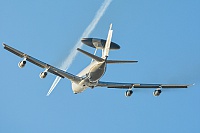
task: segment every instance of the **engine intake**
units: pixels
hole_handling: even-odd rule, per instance
[[[18,64],[19,68],[23,68],[26,64],[26,61],[24,59],[22,62],[21,60]]]
[[[127,90],[125,93],[126,98],[127,97],[130,97],[132,95],[133,91],[131,90]]]
[[[45,78],[47,76],[47,72],[41,72],[39,76],[40,76],[41,79]]]
[[[153,93],[154,96],[156,97],[160,95],[162,91],[160,90],[155,90]]]

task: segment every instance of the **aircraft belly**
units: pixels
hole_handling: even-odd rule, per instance
[[[89,80],[92,82],[94,82],[98,80],[102,77],[105,72],[106,67],[105,63],[100,63],[96,65],[90,69],[89,76]]]
[[[84,69],[78,74],[76,75],[80,77],[81,77],[87,74],[94,65],[98,63],[95,61],[93,62]]]

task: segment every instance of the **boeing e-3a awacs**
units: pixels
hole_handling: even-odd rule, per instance
[[[22,68],[26,65],[26,61],[28,61],[40,67],[45,69],[44,71],[39,74],[40,78],[44,78],[46,77],[48,72],[56,75],[62,78],[66,78],[70,80],[72,84],[72,89],[75,94],[83,92],[84,90],[88,88],[101,87],[114,88],[123,89],[127,89],[125,93],[125,97],[131,96],[133,92],[132,88],[155,88],[155,90],[153,93],[154,96],[158,96],[162,93],[161,89],[174,88],[186,88],[190,85],[182,84],[151,84],[129,83],[106,82],[100,81],[101,77],[105,74],[107,64],[120,63],[135,63],[138,61],[131,60],[127,61],[123,60],[108,60],[109,51],[112,49],[119,49],[120,47],[119,45],[111,41],[113,31],[112,29],[112,25],[111,23],[107,38],[107,40],[100,39],[94,38],[83,38],[81,41],[85,44],[92,47],[97,49],[101,49],[102,51],[102,57],[99,57],[94,54],[89,53],[81,49],[77,48],[77,50],[88,56],[92,58],[92,62],[84,69],[78,74],[76,75],[66,72],[62,70],[39,60],[15,49],[3,43],[4,49],[5,49],[22,58],[23,58],[23,60],[19,62],[18,67]]]

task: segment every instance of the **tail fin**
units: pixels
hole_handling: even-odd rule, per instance
[[[107,39],[104,50],[103,49],[103,53],[102,57],[103,59],[107,59],[108,55],[109,55],[110,45],[113,31],[112,28],[112,24],[111,22],[110,27],[108,34]]]

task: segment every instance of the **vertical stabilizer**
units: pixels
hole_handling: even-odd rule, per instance
[[[107,59],[108,55],[109,55],[110,45],[113,31],[112,28],[112,24],[111,22],[110,27],[107,38],[104,50],[103,49],[103,53],[102,57],[103,59]]]

